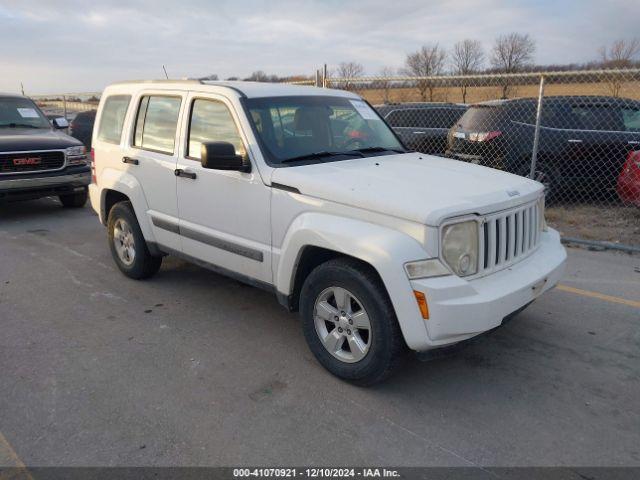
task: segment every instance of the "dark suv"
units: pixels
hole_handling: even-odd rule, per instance
[[[0,202],[15,200],[31,199],[53,195],[57,195],[64,207],[83,207],[87,199],[87,187],[91,180],[91,172],[86,153],[86,149],[81,142],[61,132],[69,125],[64,118],[55,118],[50,122],[33,101],[26,97],[8,94],[0,94]]]
[[[447,103],[406,103],[404,104],[390,104],[380,105],[375,107],[380,114],[399,136],[407,148],[416,151],[427,154],[444,155],[447,145],[447,135],[450,129],[467,110],[467,106],[463,104]]]
[[[574,195],[579,192],[587,193],[591,197],[605,194],[614,199],[617,178],[630,151],[640,148],[640,101],[610,97],[578,96],[545,97],[543,103],[536,175],[548,188],[547,196],[553,199],[570,192]],[[535,127],[537,99],[530,98],[486,102],[471,106],[449,133],[447,155],[453,158],[504,170],[524,176],[529,174],[531,161]]]

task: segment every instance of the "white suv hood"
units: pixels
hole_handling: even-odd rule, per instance
[[[416,153],[392,155],[353,159],[309,165],[274,169],[271,182],[297,188],[301,194],[389,215],[427,225],[436,226],[449,217],[474,213],[485,214],[512,207],[536,198],[541,194],[543,187],[540,183],[498,170],[449,159]]]

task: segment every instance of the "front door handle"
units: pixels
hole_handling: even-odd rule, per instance
[[[139,160],[134,158],[125,156],[125,157],[122,158],[122,162],[128,164],[137,165],[139,164]]]
[[[568,139],[568,142],[571,143],[581,143],[584,142],[580,139]]]
[[[424,131],[414,131],[413,134],[418,135],[422,135],[427,133]]]
[[[174,172],[175,176],[193,179],[196,179],[197,176],[196,173],[186,171],[182,169],[175,169]]]

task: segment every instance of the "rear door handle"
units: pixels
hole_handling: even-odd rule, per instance
[[[125,156],[125,157],[122,158],[122,162],[128,164],[137,165],[139,164],[139,160],[137,159]]]
[[[189,172],[182,169],[175,169],[174,172],[175,176],[193,179],[196,179],[197,175],[193,172]]]
[[[413,134],[418,135],[426,134],[426,132],[424,131],[414,131]]]
[[[569,139],[568,142],[571,143],[581,143],[584,141],[580,139]]]

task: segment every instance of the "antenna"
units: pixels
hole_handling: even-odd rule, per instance
[[[166,69],[164,65],[162,65],[162,66],[166,79],[169,79]]]
[[[21,91],[23,96],[25,95],[23,83],[21,82],[20,81]]]

